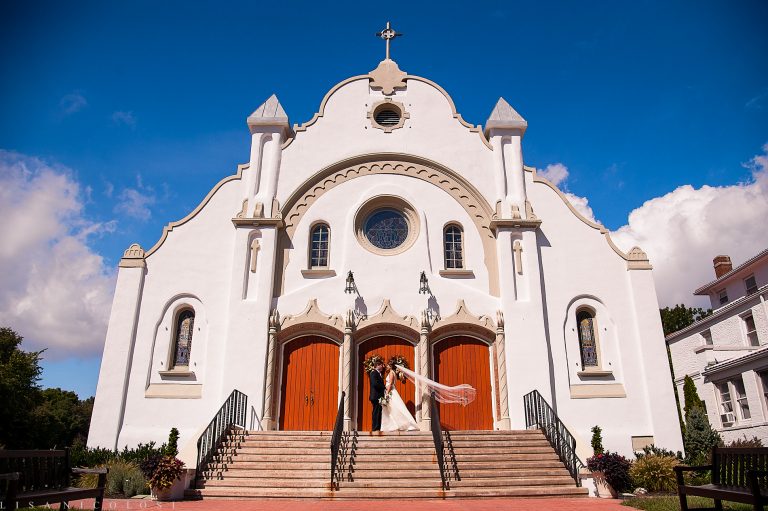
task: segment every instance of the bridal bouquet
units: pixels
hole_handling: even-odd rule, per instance
[[[388,406],[390,402],[392,393],[390,390],[389,392],[385,392],[384,396],[380,398],[379,399],[379,404],[382,406]]]

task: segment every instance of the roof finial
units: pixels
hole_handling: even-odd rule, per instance
[[[385,29],[375,35],[385,40],[386,46],[386,55],[385,59],[388,60],[390,59],[390,40],[403,35],[402,33],[399,33],[392,29],[388,20]]]

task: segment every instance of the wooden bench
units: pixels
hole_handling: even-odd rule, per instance
[[[63,450],[0,450],[0,481],[5,481],[5,494],[2,498],[3,509],[7,510],[37,506],[48,506],[60,502],[60,509],[67,509],[66,503],[72,500],[95,498],[95,511],[101,511],[106,483],[107,469],[92,469],[70,468],[69,449]],[[86,474],[89,473],[98,474],[97,488],[77,488],[71,486],[72,474]]]
[[[705,497],[714,499],[714,507],[705,509],[722,511],[722,500],[743,503],[752,505],[754,510],[762,511],[764,504],[768,502],[768,489],[766,485],[766,476],[768,476],[768,448],[733,448],[713,447],[711,456],[712,464],[703,466],[678,466],[674,468],[677,480],[681,511],[688,511],[687,499],[688,495]],[[683,473],[689,471],[702,471],[711,470],[711,483],[702,485],[687,485],[684,480]]]

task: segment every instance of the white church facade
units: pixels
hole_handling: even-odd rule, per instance
[[[682,445],[651,265],[639,247],[625,253],[613,244],[605,228],[579,215],[560,190],[523,163],[521,144],[528,123],[501,98],[483,128],[465,123],[448,93],[430,80],[403,72],[388,58],[372,72],[344,80],[326,94],[312,120],[293,126],[274,95],[246,119],[253,138],[248,162],[221,180],[186,218],[168,224],[153,247],[130,246],[120,263],[88,441],[88,445],[113,448],[166,438],[171,427],[179,428],[182,460],[194,467],[196,439],[235,388],[247,396],[249,412],[264,430],[331,430],[342,391],[346,429],[370,429],[370,402],[361,362],[372,353],[404,355],[414,370],[448,386],[467,382],[477,389],[477,399],[468,406],[444,405],[440,412],[445,429],[525,429],[523,396],[536,389],[575,435],[581,460],[590,455],[590,428],[601,425],[606,448],[624,453],[651,443],[678,451]],[[429,429],[430,411],[420,390],[408,384],[400,391],[421,428]]]

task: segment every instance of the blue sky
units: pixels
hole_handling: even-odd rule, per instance
[[[383,43],[373,35],[388,20],[405,36],[393,42],[393,57],[405,71],[435,80],[451,94],[460,113],[472,124],[484,123],[499,95],[508,100],[530,123],[524,142],[525,163],[540,168],[559,164],[568,171],[559,184],[576,197],[586,197],[595,217],[613,231],[628,225],[628,215],[653,198],[667,197],[667,202],[706,189],[741,190],[760,178],[754,172],[768,140],[768,3],[763,1],[637,2],[394,2],[378,3],[148,2],[41,2],[7,1],[0,4],[0,147],[12,161],[37,168],[12,182],[33,194],[39,183],[32,178],[50,168],[78,187],[67,199],[79,201],[60,225],[94,255],[103,257],[101,270],[107,282],[123,251],[133,241],[149,248],[159,238],[163,225],[189,213],[215,183],[248,159],[250,141],[244,118],[274,92],[294,123],[310,119],[326,91],[344,78],[372,70],[383,57]],[[65,341],[48,344],[41,324],[28,326],[29,349],[47,346],[44,384],[72,388],[84,396],[94,393],[101,347],[92,342],[69,350]],[[0,310],[0,320],[18,329],[27,324],[7,310]],[[83,324],[97,338],[103,338],[103,312],[98,320]],[[701,281],[681,282],[683,298]],[[740,255],[734,242],[717,247]],[[695,254],[709,266],[712,253]],[[48,248],[61,241],[61,232],[47,242]],[[762,188],[748,192],[767,201]]]

